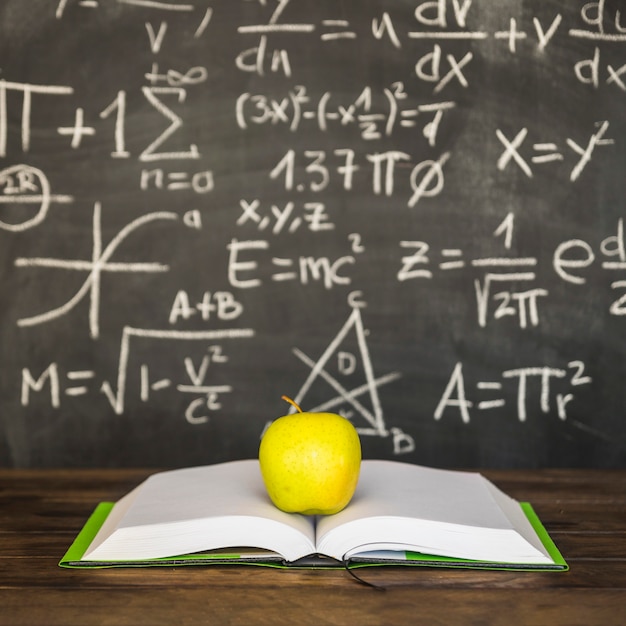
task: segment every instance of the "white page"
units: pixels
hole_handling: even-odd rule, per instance
[[[163,557],[225,547],[245,546],[262,548],[278,552],[290,561],[314,552],[314,528],[312,520],[305,516],[284,513],[273,505],[267,495],[257,460],[247,460],[159,473],[150,477],[134,491],[132,503],[118,520],[113,536],[104,541],[98,535],[83,558],[89,560],[119,560]],[[124,507],[124,498],[118,503]]]
[[[136,497],[139,486],[138,486],[118,501],[111,510],[109,514],[92,541],[83,558],[91,551],[102,544],[117,528],[120,522],[134,501]]]
[[[354,498],[348,507],[336,515],[319,518],[317,531],[318,548],[336,558],[340,558],[363,541],[371,545],[362,549],[373,550],[396,541],[405,548],[411,544],[440,555],[462,558],[526,562],[551,562],[547,557],[514,531],[513,523],[497,504],[490,491],[488,481],[478,473],[435,469],[391,461],[363,461],[360,478]]]
[[[497,528],[510,528],[510,523],[493,499],[484,483],[485,479],[479,473],[437,469],[393,461],[367,460],[362,462],[358,486],[350,505],[339,514],[319,519],[318,536],[331,528],[351,520],[373,516],[401,516],[473,526],[481,526]]]
[[[492,496],[497,503],[510,520],[515,529],[531,544],[546,557],[551,560],[550,555],[533,528],[530,522],[517,502],[512,498],[500,490],[491,483],[487,483],[487,487]]]

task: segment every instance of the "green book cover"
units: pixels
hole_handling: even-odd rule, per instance
[[[114,503],[104,502],[98,505],[61,560],[58,565],[65,568],[86,568],[145,567],[226,564],[238,564],[259,565],[271,567],[321,567],[334,568],[379,566],[390,565],[519,571],[567,571],[569,567],[529,503],[520,503],[521,507],[554,563],[546,565],[505,563],[478,561],[412,552],[399,551],[397,559],[379,558],[366,556],[353,558],[347,563],[341,564],[331,559],[313,557],[289,565],[277,554],[245,548],[238,550],[204,552],[170,557],[130,561],[86,561],[81,560],[94,538],[112,510]]]

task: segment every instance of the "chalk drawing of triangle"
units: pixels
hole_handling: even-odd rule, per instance
[[[340,405],[350,405],[352,411],[363,420],[352,421],[360,434],[369,435],[387,436],[388,432],[385,425],[383,413],[378,393],[378,387],[399,378],[401,373],[391,373],[375,379],[359,307],[355,307],[342,328],[317,361],[313,360],[297,348],[293,349],[294,355],[312,370],[294,399],[300,405],[315,382],[320,381],[327,384],[336,395],[327,401],[315,407],[305,409],[312,412],[331,411]],[[334,376],[329,372],[327,367],[331,359],[335,357],[351,332],[355,334],[360,361],[364,374],[364,383],[355,388],[348,389]],[[361,401],[360,397],[368,395],[368,401]],[[364,420],[365,425],[359,425]]]

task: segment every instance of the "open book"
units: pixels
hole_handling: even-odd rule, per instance
[[[323,563],[331,559],[345,563],[417,564],[518,569],[568,569],[566,564],[529,505],[516,502],[478,473],[435,469],[395,461],[363,460],[357,490],[350,504],[336,515],[311,517],[282,512],[273,505],[266,494],[257,459],[155,473],[116,503],[101,503],[59,564],[65,567],[95,567],[242,562],[285,565]]]

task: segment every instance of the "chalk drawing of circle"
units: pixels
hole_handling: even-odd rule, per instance
[[[37,225],[45,219],[50,205],[50,188],[48,179],[40,169],[26,165],[15,165],[0,171],[0,217],[2,216],[3,208],[12,205],[30,206],[37,205],[35,215],[21,222],[9,223],[0,218],[0,228],[14,232],[24,231]]]

